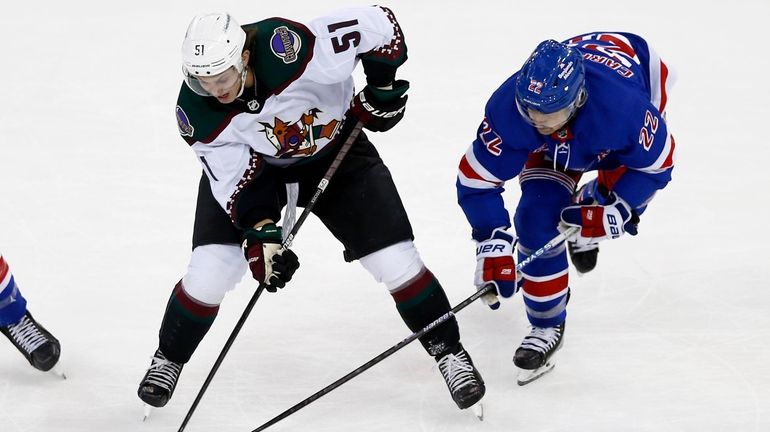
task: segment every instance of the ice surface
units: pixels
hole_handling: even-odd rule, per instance
[[[685,3],[656,0],[628,4],[607,0],[528,2],[393,1],[389,3],[403,24],[411,58],[399,74],[412,82],[406,119],[391,132],[372,136],[399,185],[424,260],[444,284],[453,305],[470,296],[475,259],[466,221],[455,201],[454,180],[458,159],[473,138],[489,94],[518,67],[540,40],[600,30],[624,30],[642,34],[680,74],[669,104],[669,124],[677,139],[678,160],[673,183],[656,198],[640,225],[640,236],[603,243],[598,270],[584,277],[573,276],[568,330],[556,369],[535,384],[517,387],[511,357],[528,326],[518,295],[493,313],[477,301],[459,314],[463,340],[488,384],[484,423],[455,408],[433,363],[415,343],[272,428],[276,431],[763,431],[770,430],[770,304],[767,224],[770,145],[767,138],[770,57],[765,50],[770,3],[763,0]],[[216,323],[185,370],[173,401],[144,423],[136,389],[157,343],[156,336],[168,294],[187,266],[199,165],[176,131],[173,107],[181,80],[179,51],[185,28],[194,13],[228,9],[243,23],[278,15],[304,21],[340,6],[370,1],[281,2],[136,0],[132,2],[5,2],[0,15],[0,182],[1,188],[0,245],[36,318],[60,338],[68,381],[32,370],[10,344],[0,342],[0,432],[176,431],[256,284],[246,279],[226,298]],[[260,299],[186,431],[249,431],[408,336],[387,294],[358,264],[344,264],[337,242],[311,216],[294,243],[303,266],[286,290]],[[513,209],[518,187],[511,182],[506,198]]]

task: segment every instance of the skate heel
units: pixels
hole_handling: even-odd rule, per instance
[[[478,403],[483,397],[485,393],[485,384],[480,374],[473,364],[471,357],[460,345],[454,353],[449,353],[437,360],[438,367],[445,381],[454,401],[460,409],[466,409]]]
[[[513,359],[514,363],[520,370],[517,379],[517,384],[521,386],[528,384],[538,379],[549,372],[555,367],[554,356],[560,349],[563,343],[565,325],[564,323],[558,326],[546,328],[532,327],[529,335],[525,337],[520,346],[516,351]]]

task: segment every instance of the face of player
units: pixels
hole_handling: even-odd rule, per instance
[[[242,86],[241,74],[233,66],[227,70],[217,75],[208,77],[197,77],[200,86],[210,95],[216,98],[220,103],[227,104],[232,102],[237,98]]]
[[[531,125],[535,127],[540,134],[545,135],[549,135],[561,129],[569,120],[574,112],[574,107],[570,106],[561,110],[551,113],[546,114],[532,109],[527,109],[527,114],[525,117]]]
[[[540,134],[545,135],[549,135],[563,128],[570,120],[578,109],[586,103],[587,99],[587,93],[583,88],[579,93],[576,99],[563,109],[550,113],[545,113],[530,107],[525,107],[517,98],[516,103],[517,108],[520,114],[526,122],[535,127]]]

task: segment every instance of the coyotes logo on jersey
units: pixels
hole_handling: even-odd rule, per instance
[[[265,122],[259,122],[265,127],[264,132],[277,151],[275,157],[305,157],[313,155],[318,147],[315,140],[322,139],[332,139],[338,131],[341,125],[340,121],[333,119],[325,124],[315,125],[314,123],[321,111],[317,108],[313,108],[302,115],[300,119],[294,122],[286,122],[275,116],[273,125]]]

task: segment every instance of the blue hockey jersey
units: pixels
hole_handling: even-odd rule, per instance
[[[485,107],[485,116],[478,129],[476,138],[461,159],[457,180],[458,201],[473,229],[473,237],[477,240],[487,239],[495,227],[511,227],[510,217],[504,206],[502,196],[504,183],[520,174],[528,159],[539,156],[552,163],[556,173],[563,172],[580,173],[589,171],[619,169],[620,174],[611,189],[635,209],[644,208],[656,191],[663,188],[670,181],[674,160],[674,140],[668,130],[664,116],[668,91],[673,83],[668,68],[641,37],[628,33],[591,33],[572,38],[564,42],[575,47],[582,55],[585,68],[585,83],[588,99],[565,127],[549,136],[542,135],[522,118],[516,107],[515,85],[519,72],[514,73],[493,94]],[[561,175],[555,174],[553,179],[559,181]]]

